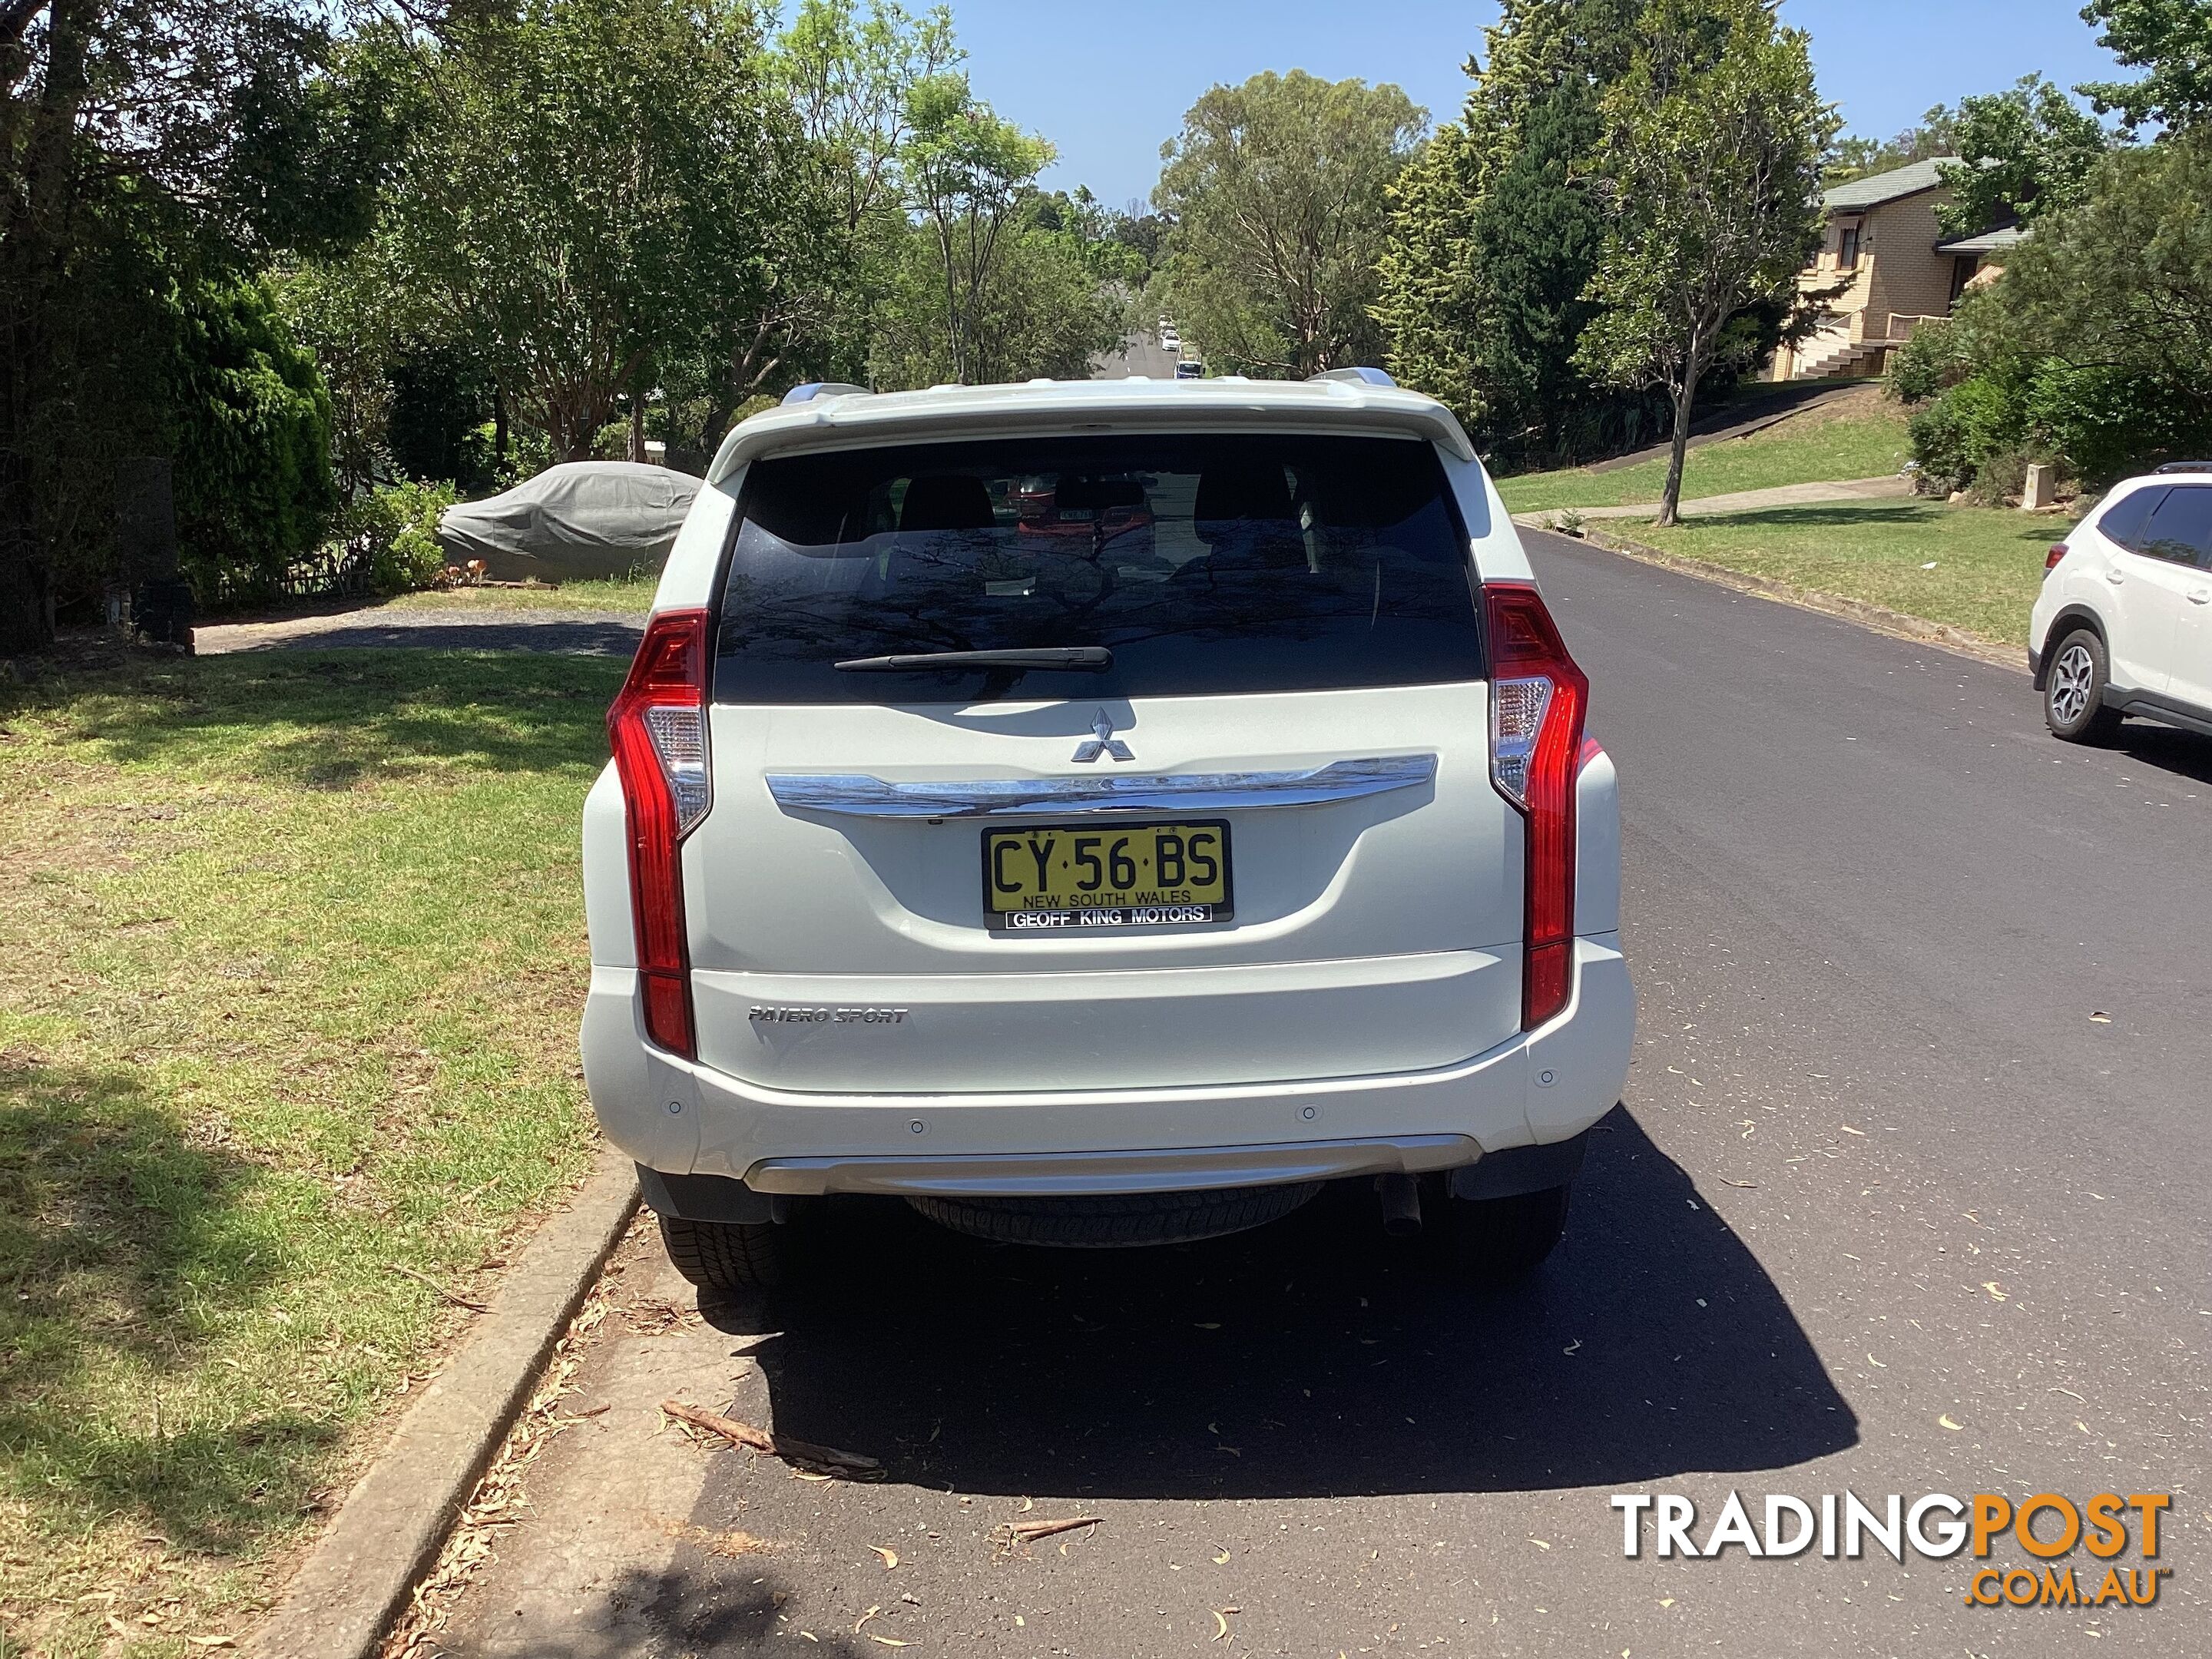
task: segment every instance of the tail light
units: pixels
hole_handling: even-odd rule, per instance
[[[2047,552],[2045,568],[2046,573],[2057,568],[2069,550],[2067,544],[2062,543],[2051,546]]]
[[[1567,653],[1535,587],[1526,583],[1498,582],[1483,586],[1491,659],[1491,765],[1493,785],[1525,819],[1523,1030],[1533,1029],[1559,1014],[1571,995],[1577,777],[1583,763],[1589,681]]]
[[[696,1053],[679,848],[682,839],[706,817],[711,800],[706,745],[707,612],[699,609],[659,613],[651,622],[608,718],[614,757],[626,804],[632,902],[647,1033],[657,1045],[690,1059]]]

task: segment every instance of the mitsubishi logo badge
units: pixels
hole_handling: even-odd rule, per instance
[[[1115,728],[1109,716],[1102,708],[1097,711],[1092,726],[1093,738],[1079,744],[1073,757],[1073,762],[1079,763],[1096,763],[1103,755],[1109,757],[1117,763],[1133,761],[1133,755],[1129,747],[1114,736]]]

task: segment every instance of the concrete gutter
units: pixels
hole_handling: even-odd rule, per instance
[[[626,1229],[638,1202],[634,1165],[610,1148],[574,1201],[541,1225],[459,1349],[405,1414],[373,1466],[352,1490],[329,1529],[289,1585],[271,1617],[247,1645],[264,1659],[368,1659],[422,1576],[433,1565],[452,1526],[526,1401],[556,1344]]]

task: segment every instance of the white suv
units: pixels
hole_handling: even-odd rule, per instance
[[[2030,663],[2051,732],[2072,742],[2108,742],[2125,715],[2140,716],[2212,736],[2212,462],[2179,462],[2115,486],[2094,515],[2050,551],[2044,585],[2031,617]]]
[[[616,757],[586,805],[584,860],[593,969],[581,1041],[590,1095],[608,1137],[633,1158],[676,1265],[712,1290],[771,1283],[789,1267],[794,1220],[823,1194],[895,1194],[950,1226],[1002,1241],[1091,1246],[1186,1240],[1268,1221],[1339,1178],[1373,1182],[1386,1225],[1444,1231],[1479,1271],[1528,1269],[1557,1241],[1585,1133],[1619,1099],[1630,1056],[1634,1001],[1618,934],[1619,839],[1614,768],[1583,731],[1588,682],[1562,647],[1511,525],[1458,423],[1443,406],[1362,369],[1304,383],[1046,382],[890,394],[805,386],[726,440],[671,557],[629,680],[609,717]]]

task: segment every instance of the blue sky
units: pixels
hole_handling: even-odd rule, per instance
[[[951,0],[975,91],[1006,116],[1053,140],[1062,157],[1047,182],[1065,188],[1084,182],[1112,205],[1148,193],[1157,175],[1158,145],[1179,131],[1181,113],[1207,86],[1273,68],[1397,82],[1441,121],[1455,114],[1466,88],[1460,67],[1498,11],[1494,0]],[[1810,32],[1819,82],[1851,131],[1887,137],[1933,104],[2000,88],[2035,70],[2066,85],[2114,75],[2114,65],[2078,15],[2081,0],[1784,0],[1784,19]]]

